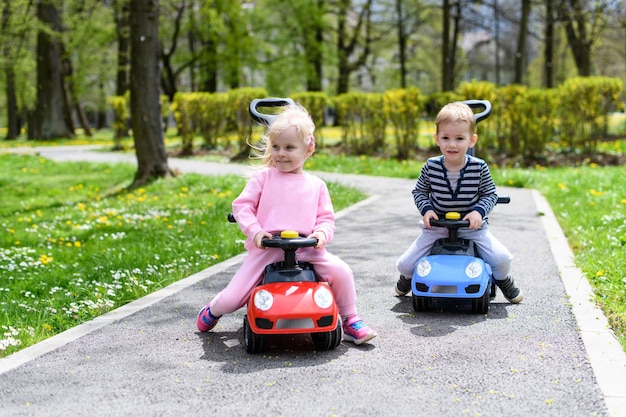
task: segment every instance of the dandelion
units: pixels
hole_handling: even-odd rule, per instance
[[[558,183],[558,187],[562,190],[566,191],[568,189],[566,185],[560,182]]]
[[[603,195],[604,193],[605,192],[598,191],[594,189],[592,189],[588,192],[593,196],[598,197]]]
[[[41,254],[39,258],[39,262],[43,265],[47,265],[53,261],[53,258],[45,254]]]

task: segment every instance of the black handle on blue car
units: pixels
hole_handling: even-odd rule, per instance
[[[497,204],[506,204],[510,203],[510,196],[506,195],[502,196],[498,196]]]
[[[475,114],[475,119],[477,124],[478,123],[491,115],[492,107],[491,103],[487,100],[466,100],[461,102],[465,103],[474,110],[475,109],[481,109],[483,110]]]
[[[268,97],[270,98],[256,99],[252,100],[249,107],[249,112],[252,119],[264,125],[269,126],[277,116],[272,114],[261,113],[258,108],[264,107],[268,108],[273,107],[281,107],[289,105],[295,105],[294,101],[290,98]]]

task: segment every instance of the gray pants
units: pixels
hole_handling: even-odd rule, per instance
[[[484,261],[492,267],[494,280],[503,280],[509,275],[513,256],[503,244],[489,232],[488,225],[485,221],[482,227],[476,230],[472,230],[465,228],[459,229],[458,237],[474,241]],[[423,231],[407,250],[396,262],[396,266],[399,272],[407,278],[411,278],[419,259],[429,254],[433,245],[437,240],[448,237],[448,229],[444,227],[433,227],[429,229],[424,228],[423,221],[419,221],[419,226]]]

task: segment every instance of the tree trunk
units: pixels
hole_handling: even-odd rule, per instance
[[[591,50],[592,38],[588,35],[588,31],[587,27],[589,23],[584,11],[578,0],[569,0],[570,5],[569,7],[566,0],[561,0],[559,10],[560,18],[564,24],[568,43],[576,64],[579,76],[591,76]]]
[[[9,54],[7,50],[9,48],[5,48],[5,52],[4,56],[5,60],[6,94],[7,122],[7,131],[6,140],[13,140],[17,139],[20,133],[20,128],[18,114],[15,78],[15,71],[12,63],[8,58],[7,60]]]
[[[123,96],[129,89],[129,82],[128,77],[130,63],[129,22],[129,9],[128,0],[121,0],[116,2],[114,7],[117,37],[117,70],[116,95]]]
[[[200,75],[200,90],[203,91],[212,93],[217,91],[218,85],[218,50],[216,41],[211,38],[201,42],[203,53],[200,59],[200,67],[199,71]]]
[[[369,55],[371,42],[370,33],[372,0],[365,1],[359,14],[355,25],[353,17],[354,12],[351,6],[351,0],[340,0],[337,21],[337,42],[338,68],[337,95],[343,94],[349,92],[349,81],[351,73],[364,65]],[[351,58],[356,50],[360,50],[360,54],[351,61]],[[353,28],[352,32],[352,36],[347,35],[349,26]]]
[[[80,104],[74,85],[74,79],[73,66],[71,61],[65,52],[64,48],[62,48],[63,76],[63,88],[67,95],[68,109],[73,107],[80,125],[83,129],[85,136],[92,137],[91,127],[88,121],[84,110]]]
[[[316,3],[316,13],[310,20],[311,30],[313,34],[312,38],[312,42],[305,42],[304,49],[305,47],[308,64],[306,85],[307,83],[307,91],[322,91],[323,69],[323,56],[324,34],[323,20],[321,16],[324,9],[324,0],[318,0]]]
[[[7,131],[6,140],[15,140],[19,135],[19,125],[15,79],[15,70],[13,61],[11,58],[11,48],[9,42],[6,42],[2,50],[3,54],[5,78],[6,78],[6,97],[7,119]],[[8,33],[8,26],[11,14],[10,2],[5,0],[2,12],[2,33]]]
[[[130,0],[131,67],[130,72],[131,122],[138,165],[138,170],[131,188],[140,186],[160,177],[168,177],[173,175],[168,165],[161,120],[159,83],[160,79],[159,60],[159,39],[158,34],[159,20],[159,0]]]
[[[406,65],[406,52],[408,35],[405,31],[405,28],[403,0],[395,0],[396,16],[397,20],[397,31],[398,47],[400,70],[400,88],[406,88],[406,78],[407,74]]]
[[[517,47],[515,55],[515,69],[514,84],[522,84],[525,71],[526,53],[526,42],[528,30],[528,24],[531,7],[531,0],[522,0],[522,10],[518,36]]]
[[[554,7],[553,0],[545,0],[546,10],[545,36],[544,65],[544,73],[543,82],[545,88],[552,88],[554,84],[554,72],[553,68],[554,50]]]
[[[443,16],[442,47],[442,91],[449,91],[453,90],[453,71],[454,60],[451,55],[452,51],[451,44],[451,7],[450,0],[443,0],[443,11],[442,16]]]
[[[63,89],[62,70],[62,43],[56,35],[63,29],[59,12],[51,0],[42,0],[37,7],[37,14],[40,21],[51,32],[40,30],[37,37],[37,101],[35,117],[35,125],[32,133],[36,138],[45,140],[50,139],[74,137],[73,128],[69,122],[71,118],[68,110],[66,96]]]

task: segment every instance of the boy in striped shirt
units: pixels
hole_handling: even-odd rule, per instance
[[[418,223],[423,232],[397,261],[396,266],[401,275],[396,285],[396,293],[400,296],[406,295],[411,289],[411,277],[419,259],[429,254],[434,242],[448,236],[447,228],[431,227],[430,220],[443,218],[447,212],[453,211],[461,213],[462,218],[469,221],[469,228],[459,230],[459,237],[474,241],[484,261],[492,267],[494,280],[507,300],[512,303],[520,303],[523,298],[523,293],[515,284],[510,272],[513,257],[506,247],[488,231],[488,215],[497,202],[496,188],[485,161],[467,154],[467,150],[473,147],[478,139],[474,114],[470,107],[462,102],[449,103],[441,109],[435,120],[436,127],[435,140],[441,152],[440,156],[429,158],[423,168],[412,192],[415,204],[424,219]]]

